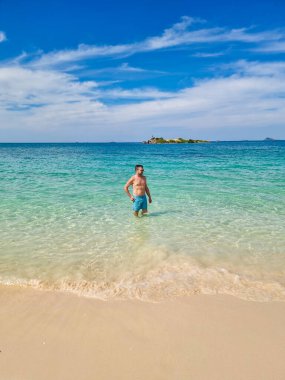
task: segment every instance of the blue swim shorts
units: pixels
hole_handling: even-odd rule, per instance
[[[137,212],[142,209],[143,210],[147,210],[147,200],[146,195],[142,195],[144,196],[134,196],[135,199],[133,203],[133,210]]]

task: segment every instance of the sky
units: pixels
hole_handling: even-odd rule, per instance
[[[285,0],[238,0],[198,0],[106,1],[86,0],[75,1],[59,0],[40,1],[0,0],[0,142],[81,142],[140,141],[148,139],[152,136],[171,138],[177,137],[214,140],[262,140],[267,137],[285,140]]]

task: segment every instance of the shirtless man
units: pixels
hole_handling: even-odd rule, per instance
[[[147,194],[149,199],[149,203],[152,203],[152,200],[149,189],[146,182],[146,177],[143,175],[144,169],[142,165],[136,165],[135,168],[136,174],[129,179],[124,187],[125,191],[133,203],[133,207],[134,215],[137,217],[140,209],[142,209],[142,214],[147,214],[147,199],[145,193]],[[132,196],[128,189],[132,184],[133,188],[133,194]]]

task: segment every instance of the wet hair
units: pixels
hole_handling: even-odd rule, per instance
[[[135,170],[136,172],[138,168],[143,168],[143,165],[138,164],[136,165],[135,166]]]

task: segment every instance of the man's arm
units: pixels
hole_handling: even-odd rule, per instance
[[[149,199],[149,203],[152,203],[152,200],[150,192],[148,187],[147,184],[146,185],[145,189]]]
[[[124,190],[127,194],[131,200],[132,201],[134,201],[134,198],[129,191],[128,187],[129,189],[129,185],[130,187],[133,183],[134,179],[132,176],[127,182],[125,186],[124,185]]]

